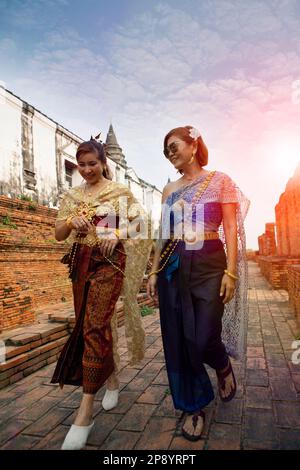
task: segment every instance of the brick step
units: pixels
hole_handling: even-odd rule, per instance
[[[6,362],[0,364],[0,389],[18,381],[48,364],[56,361],[75,324],[75,315],[70,302],[70,305],[64,307],[64,311],[59,313],[47,313],[48,308],[43,309],[43,313],[39,314],[39,319],[40,323],[25,327],[15,329],[0,336],[5,344],[5,354]],[[144,293],[139,293],[137,298],[139,306],[154,306],[154,302]],[[123,303],[120,299],[117,303],[118,327],[123,326],[124,322]]]
[[[10,337],[9,335],[5,340],[5,344],[8,346],[23,346],[29,343],[35,343],[40,341],[40,344],[43,344],[57,338],[65,335],[66,325],[49,323],[50,324],[41,324],[33,325],[29,327],[25,327],[23,332],[14,333],[12,330]]]
[[[67,329],[64,336],[37,347],[11,358],[0,364],[0,389],[8,385],[16,382],[22,378],[27,376],[39,369],[57,360],[59,354],[69,335]]]

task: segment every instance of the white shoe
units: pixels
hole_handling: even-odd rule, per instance
[[[107,411],[112,409],[117,406],[118,403],[119,389],[114,390],[110,390],[106,389],[106,391],[102,401],[102,407]]]
[[[85,445],[89,434],[91,430],[94,425],[94,421],[90,425],[86,426],[84,426],[72,425],[67,435],[66,436],[61,448],[61,450],[77,450],[82,449]]]

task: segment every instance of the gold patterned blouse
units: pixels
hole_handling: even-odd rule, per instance
[[[126,264],[121,294],[124,304],[125,333],[127,340],[130,364],[134,365],[144,357],[145,343],[145,334],[143,329],[139,307],[137,301],[137,297],[143,278],[152,245],[152,241],[148,236],[143,238],[129,238],[122,240],[126,254]],[[84,185],[75,187],[66,192],[61,202],[56,221],[67,219],[72,216],[83,215],[90,219],[95,216],[104,217],[110,214],[115,215],[121,220],[125,211],[129,222],[144,220],[148,231],[147,216],[144,210],[128,188],[124,185],[110,180],[103,189],[90,196],[85,191]],[[68,239],[69,243],[77,242],[90,245],[95,245],[99,239],[96,230],[83,238],[78,238],[76,230],[72,231]],[[119,356],[117,352],[117,342],[116,311],[112,320],[112,326],[114,342],[114,356],[116,367],[119,363]]]

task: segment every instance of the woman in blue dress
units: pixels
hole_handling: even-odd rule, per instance
[[[238,359],[244,351],[246,313],[247,277],[245,236],[243,222],[248,210],[249,202],[231,178],[225,173],[218,171],[208,171],[203,168],[208,162],[208,151],[198,130],[190,126],[172,129],[164,138],[164,155],[182,175],[177,181],[168,183],[162,193],[162,215],[160,235],[156,248],[147,288],[149,296],[154,297],[158,291],[162,336],[168,376],[174,407],[186,413],[182,428],[183,436],[192,441],[200,439],[206,415],[203,410],[214,398],[213,388],[204,363],[216,370],[220,399],[227,402],[235,396],[236,382],[229,355]]]

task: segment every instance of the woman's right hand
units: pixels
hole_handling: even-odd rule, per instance
[[[157,274],[154,274],[150,276],[147,283],[147,293],[148,297],[152,300],[157,300]]]
[[[93,226],[86,217],[82,216],[80,216],[72,218],[71,223],[70,225],[76,230],[81,233],[87,234],[89,232],[93,230]]]

